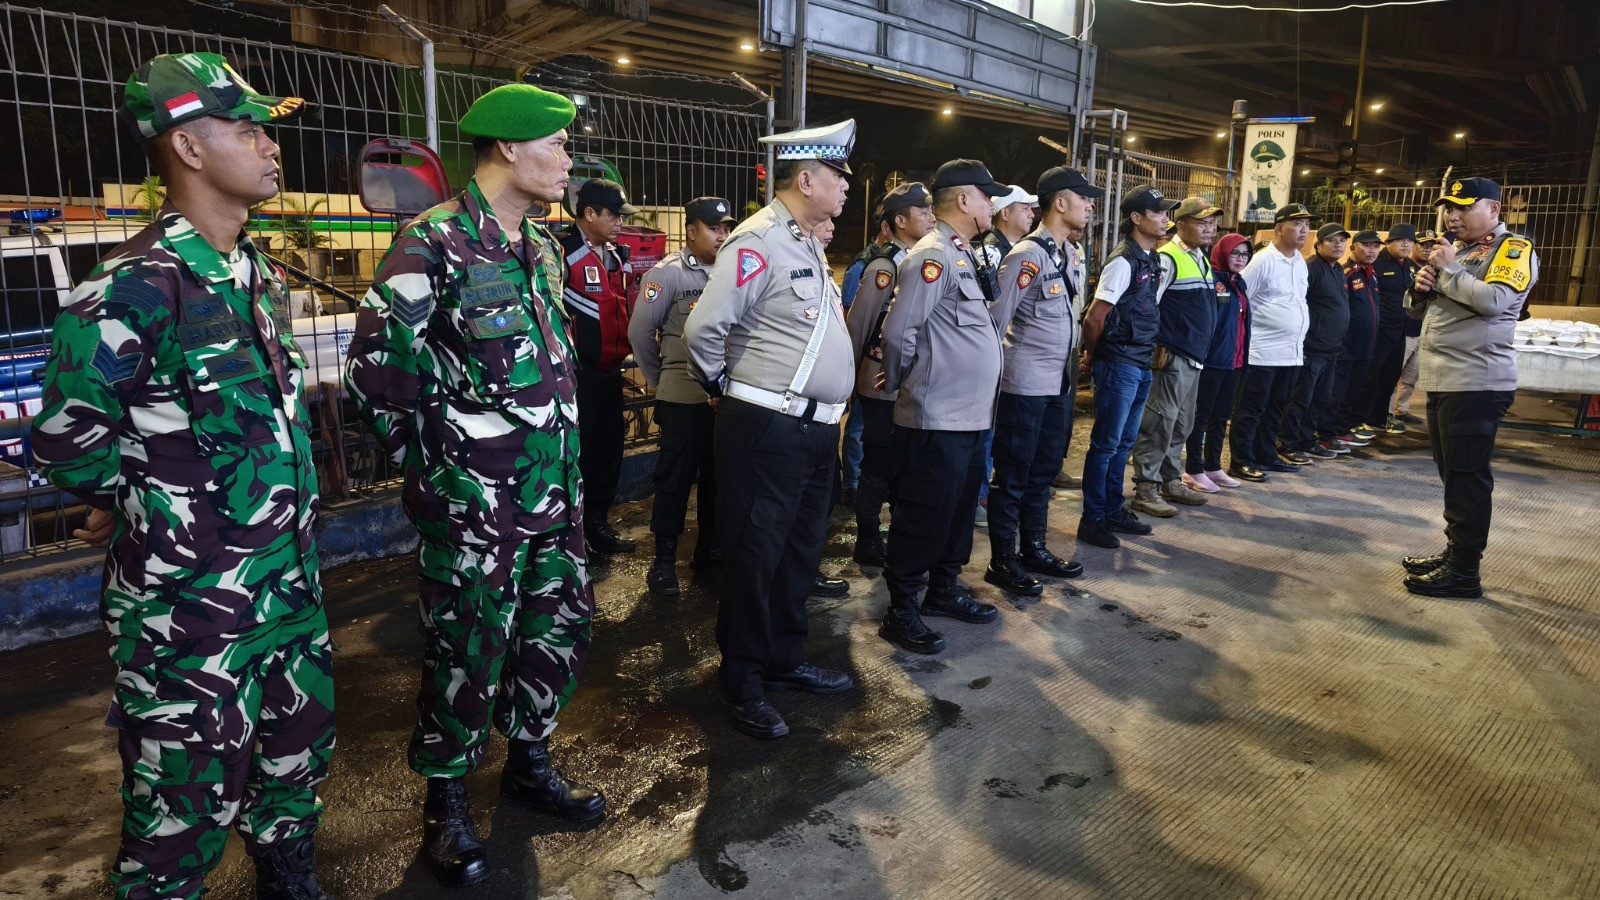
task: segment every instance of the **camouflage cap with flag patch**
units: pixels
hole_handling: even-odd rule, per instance
[[[145,62],[127,81],[121,115],[146,138],[152,138],[180,124],[209,116],[236,120],[247,119],[260,123],[284,121],[300,113],[306,105],[302,98],[265,96],[249,86],[221,55],[213,53],[162,54]]]

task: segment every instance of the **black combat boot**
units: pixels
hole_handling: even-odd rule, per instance
[[[965,585],[961,584],[956,576],[930,572],[929,586],[919,612],[925,616],[945,616],[971,623],[985,623],[994,621],[999,615],[998,610],[992,605],[978,600]]]
[[[945,648],[945,642],[942,634],[927,627],[923,622],[914,599],[906,598],[897,598],[891,595],[890,606],[880,627],[879,636],[911,652],[922,654],[937,654]]]
[[[1482,597],[1482,590],[1477,557],[1451,551],[1448,561],[1429,572],[1408,576],[1404,581],[1404,585],[1411,593],[1429,597],[1473,599]]]
[[[991,562],[984,576],[984,580],[1010,593],[1026,596],[1041,596],[1043,588],[1041,583],[1027,574],[1020,565],[1015,549],[1010,546],[1002,546],[997,542],[991,541]]]
[[[429,778],[423,809],[423,857],[438,878],[448,886],[458,887],[476,884],[488,877],[487,850],[476,834],[470,815],[466,788],[463,778]]]
[[[1028,571],[1049,576],[1063,578],[1076,578],[1082,575],[1084,570],[1082,564],[1075,560],[1070,561],[1062,560],[1051,552],[1047,547],[1046,532],[1024,534],[1020,559],[1021,567]]]
[[[315,873],[316,864],[313,837],[309,835],[283,840],[262,850],[255,858],[256,872],[256,895],[259,900],[332,900],[321,888]]]
[[[637,547],[637,543],[633,540],[625,538],[606,521],[597,521],[585,524],[585,533],[589,549],[593,554],[606,556],[632,553]]]
[[[596,824],[605,814],[605,799],[598,790],[588,785],[566,778],[552,765],[548,750],[548,739],[537,741],[509,740],[508,757],[501,781],[501,796],[512,802],[581,826]]]
[[[724,559],[722,551],[715,538],[702,531],[690,562],[690,568],[696,571],[720,569],[723,565]]]
[[[655,557],[647,574],[647,587],[651,594],[661,597],[677,597],[681,592],[675,569],[676,563],[677,536],[656,535],[655,540]]]
[[[882,568],[886,562],[886,548],[878,526],[874,525],[864,528],[858,526],[858,535],[853,555],[853,560],[860,565]]]
[[[1442,552],[1432,556],[1407,556],[1402,559],[1402,565],[1407,573],[1413,575],[1421,575],[1426,574],[1446,564],[1450,559],[1450,551],[1448,547]]]

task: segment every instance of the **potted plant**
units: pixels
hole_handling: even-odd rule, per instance
[[[307,204],[287,195],[280,195],[280,226],[286,251],[294,251],[294,262],[301,264],[312,277],[326,279],[331,266],[332,242],[329,234],[316,228],[315,217],[319,209],[325,209],[329,201],[327,196],[321,196]]]

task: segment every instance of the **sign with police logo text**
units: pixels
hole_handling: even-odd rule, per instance
[[[1278,210],[1289,202],[1291,177],[1294,169],[1298,125],[1293,123],[1251,123],[1245,127],[1244,156],[1240,163],[1239,222],[1272,224]]]

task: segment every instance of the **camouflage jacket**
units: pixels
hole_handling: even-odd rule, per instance
[[[33,423],[33,449],[48,478],[93,506],[114,513],[115,529],[105,570],[102,615],[112,633],[127,638],[166,642],[236,631],[320,602],[313,528],[317,503],[316,478],[301,386],[306,360],[291,334],[283,279],[241,231],[234,263],[207,243],[188,220],[169,206],[148,226],[108,256],[76,290],[55,325],[42,410]]]
[[[546,230],[524,218],[521,228],[526,261],[508,239],[474,180],[460,197],[429,210],[402,228],[361,305],[347,363],[346,385],[386,451],[404,470],[406,512],[424,538],[480,546],[527,537],[580,522],[581,506],[573,349],[559,302],[563,265],[560,248]]]

